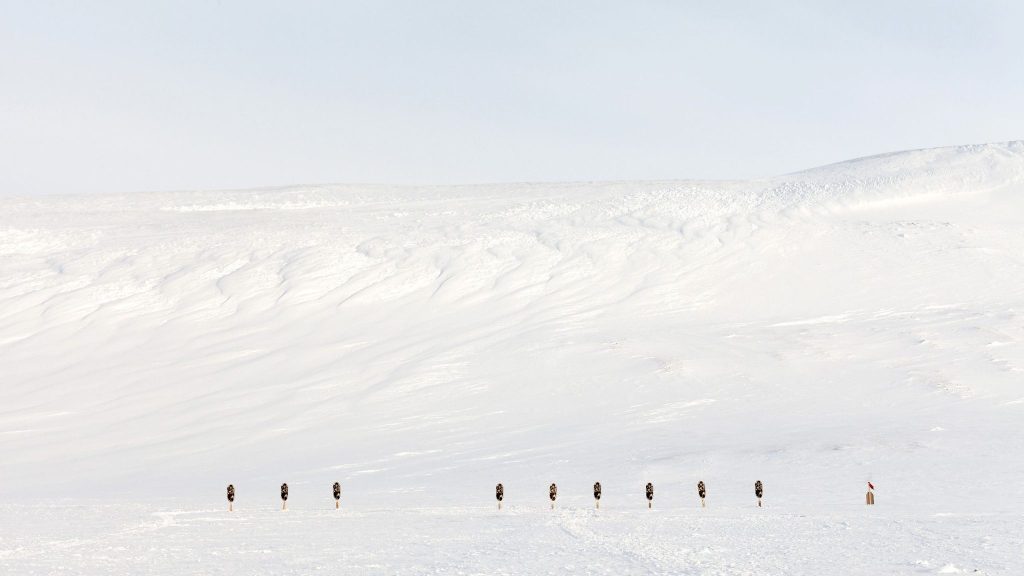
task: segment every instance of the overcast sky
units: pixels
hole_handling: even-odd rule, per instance
[[[226,188],[329,182],[448,183],[520,181],[755,177],[789,172],[839,160],[893,150],[1024,138],[1024,3],[971,1],[795,2],[547,1],[183,2],[0,1],[0,195]]]

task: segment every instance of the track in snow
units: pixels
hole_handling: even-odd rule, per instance
[[[0,564],[11,574],[117,573],[144,574],[308,574],[319,570],[345,574],[399,574],[452,573],[479,574],[823,574],[840,570],[849,575],[940,573],[1001,574],[1019,565],[1020,534],[1016,534],[1017,517],[1008,515],[906,516],[862,510],[846,514],[795,515],[772,509],[611,510],[516,508],[499,513],[472,507],[378,509],[362,511],[307,510],[275,511],[168,510],[155,512],[144,506],[72,506],[69,510],[52,507],[5,507],[2,514],[21,525],[21,531],[1,531]]]

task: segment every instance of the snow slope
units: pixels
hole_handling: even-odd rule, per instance
[[[408,188],[352,186],[0,200],[0,499],[8,505],[0,521],[0,567],[49,574],[88,544],[81,532],[109,534],[110,561],[79,564],[83,571],[194,572],[175,550],[207,555],[207,573],[255,572],[212,529],[227,521],[288,570],[306,574],[322,561],[352,573],[499,573],[822,573],[839,549],[851,551],[844,573],[1024,570],[1024,538],[1018,528],[1024,497],[1024,142],[889,153],[760,181],[536,184]],[[318,558],[310,547],[329,530],[330,483],[343,484],[345,547]],[[289,530],[308,535],[301,557],[290,557],[271,533],[279,529],[277,485],[291,484]],[[535,552],[529,561],[498,555],[505,563],[470,555],[495,537]],[[424,550],[379,555],[380,534],[423,540]],[[236,517],[221,517],[224,486],[231,481],[239,490]],[[589,487],[597,479],[605,486],[601,517],[591,513]],[[762,564],[745,550],[754,532],[773,556]],[[492,487],[502,481],[510,514],[495,516]],[[764,481],[769,509],[750,509],[755,479]],[[869,478],[878,486],[879,506],[866,513],[862,493]],[[178,565],[140,557],[156,540]],[[712,509],[697,510],[694,484],[707,481]],[[559,482],[561,510],[545,510],[548,483]],[[656,511],[647,515],[642,486],[656,485]],[[865,540],[885,547],[887,554],[864,554]],[[673,547],[681,533],[699,541]]]

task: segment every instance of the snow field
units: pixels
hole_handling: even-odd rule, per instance
[[[893,153],[760,181],[588,183],[405,188],[352,186],[0,200],[0,498],[0,573],[307,573],[318,567],[346,573],[604,573],[756,574],[1020,572],[1024,564],[1018,521],[1024,507],[1024,142]],[[504,482],[510,509],[501,517],[492,509],[494,484]],[[711,509],[694,510],[696,481],[707,481]],[[239,489],[234,517],[221,512],[228,483]],[[288,515],[280,515],[276,489],[285,481],[291,488]],[[765,482],[767,509],[753,509],[753,481]],[[593,513],[590,486],[599,479],[605,490],[600,514]],[[878,485],[878,507],[862,505],[866,480]],[[329,489],[341,481],[343,510],[334,515]],[[548,483],[560,485],[558,510],[547,510]],[[654,510],[647,513],[644,483],[655,484]]]
[[[75,505],[67,507],[4,507],[4,517],[14,519],[22,529],[3,535],[0,558],[8,573],[33,574],[129,573],[134,574],[307,574],[319,571],[347,574],[752,574],[813,573],[875,574],[1012,573],[1020,561],[1019,517],[1007,515],[892,515],[864,508],[854,513],[806,515],[789,514],[776,509],[602,510],[514,506],[502,512],[475,507],[414,508],[357,510],[222,511],[169,509],[154,512],[150,505]]]

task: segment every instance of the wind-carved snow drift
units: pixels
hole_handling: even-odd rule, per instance
[[[276,484],[288,480],[295,510],[323,498],[333,480],[341,481],[346,505],[486,503],[496,481],[504,482],[513,503],[557,480],[566,506],[589,505],[589,484],[601,479],[609,502],[641,498],[645,481],[657,484],[660,504],[692,499],[696,480],[704,479],[717,505],[748,502],[754,479],[764,480],[772,506],[813,509],[858,506],[864,480],[874,479],[886,504],[917,511],[939,500],[947,510],[1024,511],[1024,142],[885,154],[761,181],[534,184],[442,187],[321,186],[243,191],[10,199],[0,202],[0,490],[4,498],[167,497],[218,503],[229,481],[250,498],[273,504]]]

